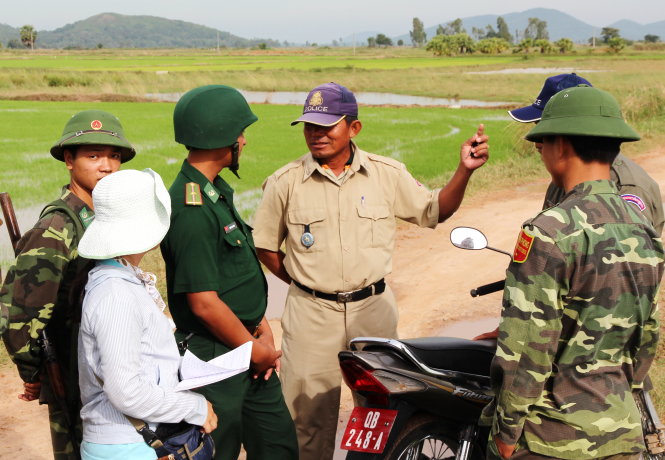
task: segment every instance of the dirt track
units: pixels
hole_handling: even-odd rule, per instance
[[[401,337],[437,335],[446,327],[446,334],[464,336],[474,334],[472,330],[454,330],[453,321],[475,321],[485,318],[498,316],[500,307],[500,293],[473,299],[468,294],[472,287],[502,279],[508,260],[507,256],[489,251],[465,251],[452,247],[447,236],[453,227],[462,225],[473,226],[484,231],[491,246],[512,251],[521,222],[533,215],[540,208],[547,183],[545,179],[511,189],[484,194],[464,203],[458,213],[435,230],[423,229],[408,225],[400,225],[393,264],[395,272],[387,278],[397,297],[400,310],[399,332]],[[52,458],[46,408],[18,400],[16,396],[20,388],[20,380],[12,367],[0,369],[0,396],[2,403],[0,414],[0,458],[19,458],[39,460]],[[665,190],[665,150],[646,154],[635,158]],[[344,426],[352,404],[347,393],[343,399],[340,426]],[[270,320],[277,340],[281,339],[281,332],[278,320]],[[485,322],[475,324],[484,327],[489,323]]]

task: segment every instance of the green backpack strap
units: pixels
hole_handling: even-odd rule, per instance
[[[76,228],[76,232],[79,238],[85,230],[80,218],[61,198],[50,203],[41,211],[40,215],[40,219],[46,216],[55,212],[60,211],[66,214],[73,221]]]

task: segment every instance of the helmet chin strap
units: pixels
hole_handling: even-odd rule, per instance
[[[232,145],[231,149],[232,151],[232,155],[231,164],[229,165],[229,169],[234,175],[240,179],[240,177],[238,173],[239,166],[239,143],[237,142]]]

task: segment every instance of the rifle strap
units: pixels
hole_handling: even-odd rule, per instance
[[[149,425],[144,421],[130,416],[126,414],[123,414],[132,425],[135,429],[142,437],[147,444],[154,449],[161,448],[163,444],[154,431],[150,429]],[[95,378],[103,389],[103,380],[99,376],[95,375]]]
[[[60,211],[64,213],[74,222],[76,229],[77,234],[80,238],[84,231],[84,226],[79,217],[62,199],[58,199],[48,204],[41,212],[40,215],[40,219],[44,217],[57,211]]]

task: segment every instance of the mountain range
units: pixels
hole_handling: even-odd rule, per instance
[[[271,48],[285,45],[278,40],[263,38],[243,38],[213,28],[184,21],[167,19],[153,16],[132,16],[113,13],[102,13],[53,30],[38,30],[36,46],[42,48],[211,48],[218,47],[251,47],[264,43]],[[546,21],[550,40],[554,41],[565,37],[579,43],[586,43],[590,37],[600,35],[601,27],[592,26],[556,9],[535,8],[521,12],[502,15],[514,37],[521,38],[530,18],[534,17]],[[628,20],[621,20],[606,26],[619,29],[621,37],[633,40],[642,40],[646,34],[656,35],[665,40],[665,20],[644,25]],[[490,24],[496,31],[498,14],[461,18],[465,30],[471,35],[473,28],[485,29]],[[353,44],[360,46],[366,45],[368,37],[374,36],[381,31],[367,31],[338,39],[337,43],[349,46]],[[0,24],[0,43],[4,46],[11,40],[18,40],[20,36],[19,29],[5,24]],[[425,28],[428,38],[435,36],[437,26],[450,22],[456,18],[450,18]],[[394,43],[401,39],[406,45],[411,43],[408,31],[403,34],[391,37]],[[426,24],[432,24],[431,18],[419,18]]]

